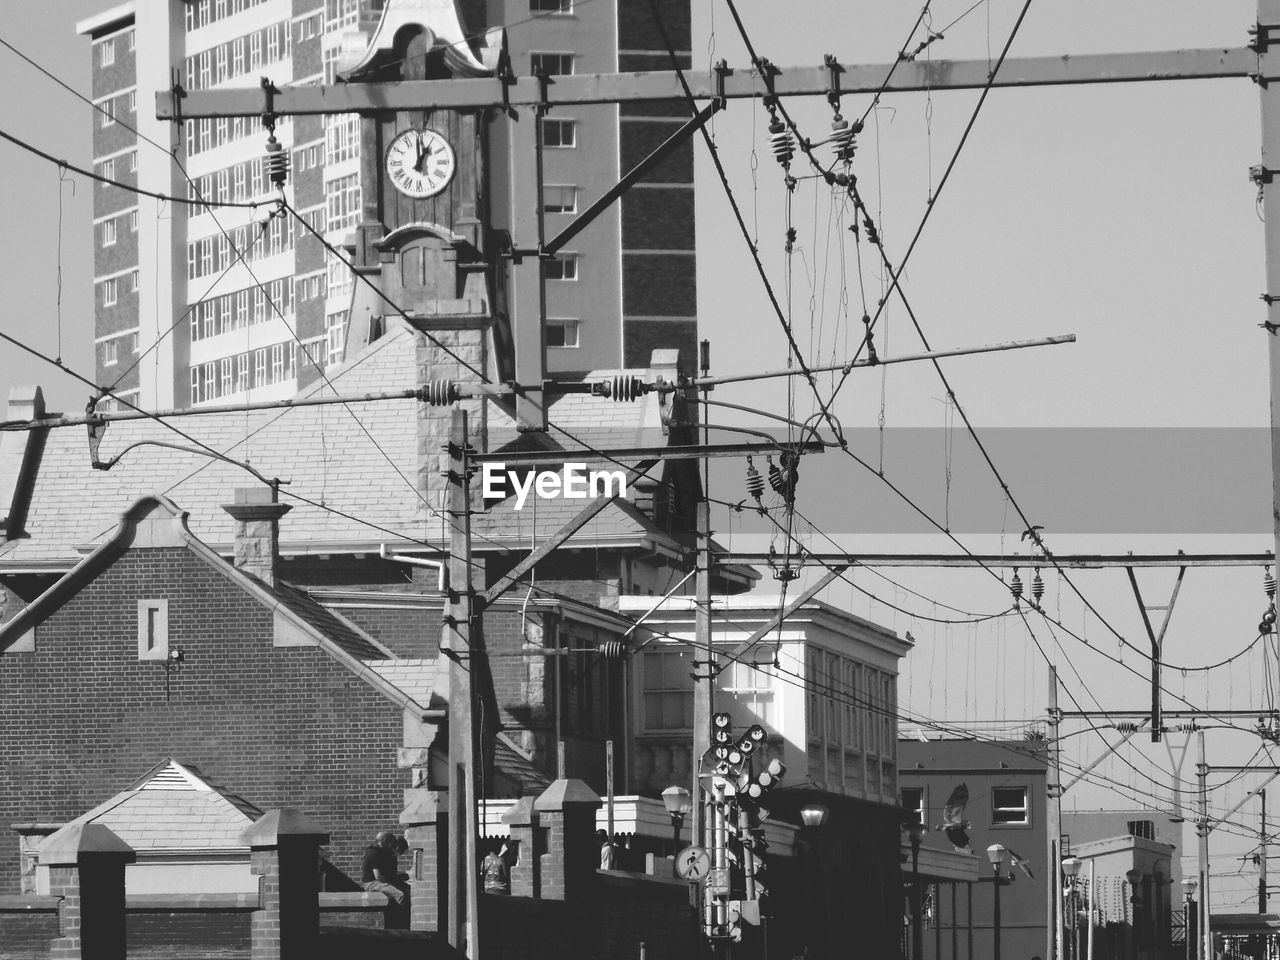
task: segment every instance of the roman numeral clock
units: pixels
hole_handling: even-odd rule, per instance
[[[348,358],[379,337],[401,316],[422,332],[470,331],[483,355],[493,357],[493,257],[489,252],[487,186],[489,120],[487,111],[435,108],[374,112],[361,117],[359,222],[348,244],[358,270],[382,289],[382,297],[362,283],[354,284],[345,354]],[[456,2],[423,3],[419,0],[388,0],[375,27],[350,40],[338,72],[348,82],[414,81],[493,76],[502,46],[502,31],[480,32],[466,28]]]
[[[395,137],[386,153],[385,166],[387,175],[395,189],[410,198],[423,199],[437,195],[447,187],[456,172],[457,162],[453,148],[442,134],[432,129],[408,129]]]

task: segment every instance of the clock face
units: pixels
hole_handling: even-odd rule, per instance
[[[437,195],[448,186],[456,170],[456,161],[453,149],[441,135],[431,129],[405,131],[395,137],[387,151],[385,164],[387,172],[397,190],[410,197],[425,198]]]

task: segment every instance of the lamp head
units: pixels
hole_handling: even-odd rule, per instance
[[[1062,862],[1063,874],[1069,878],[1073,879],[1078,875],[1082,865],[1082,859],[1075,857],[1067,857]]]
[[[661,792],[664,805],[669,815],[682,817],[690,812],[692,808],[692,800],[689,790],[681,786],[672,785]]]
[[[1125,875],[1128,882],[1132,888],[1136,888],[1141,883],[1142,875],[1141,871],[1134,869],[1129,869]]]
[[[928,833],[928,828],[923,824],[918,821],[915,821],[904,824],[904,828],[912,845],[916,846],[920,845]]]
[[[994,871],[998,872],[1005,861],[1007,852],[1006,848],[1002,844],[996,843],[989,846],[986,851],[988,859],[990,862]]]
[[[829,814],[829,810],[825,805],[814,802],[804,804],[800,811],[803,824],[807,827],[820,827],[825,823]]]
[[[1185,899],[1189,900],[1193,898],[1198,887],[1198,880],[1191,878],[1184,878],[1181,883]]]

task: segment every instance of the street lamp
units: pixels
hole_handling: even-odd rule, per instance
[[[1000,960],[1001,934],[1000,889],[1003,882],[1002,867],[1007,853],[1006,848],[1001,844],[997,843],[989,846],[986,852],[992,867],[994,892],[993,929],[994,938],[993,955],[993,960]]]
[[[1079,960],[1079,931],[1077,897],[1077,877],[1082,865],[1081,859],[1074,857],[1068,857],[1062,861],[1062,871],[1068,882],[1069,893],[1068,912],[1071,922],[1071,954],[1072,960]]]
[[[1138,887],[1142,880],[1142,872],[1136,869],[1131,869],[1125,873],[1131,889],[1132,915],[1131,951],[1132,960],[1137,960],[1138,954],[1138,936],[1141,928],[1138,918],[1138,914],[1141,903],[1138,891]]]
[[[927,833],[927,828],[917,820],[904,825],[910,842],[912,854],[913,894],[912,921],[912,960],[922,960],[922,905],[921,882],[918,863],[920,846]]]
[[[672,785],[662,792],[662,797],[666,810],[671,818],[673,830],[673,842],[676,850],[672,852],[678,852],[680,843],[680,831],[686,815],[692,810],[692,800],[689,790],[681,786]],[[696,838],[692,838],[690,842],[696,842]]]
[[[813,801],[804,805],[800,810],[803,826],[811,828],[816,828],[824,825],[829,815],[829,809],[824,805]]]
[[[1195,917],[1194,911],[1195,905],[1194,897],[1198,886],[1197,880],[1192,878],[1184,878],[1181,882],[1184,898],[1184,923],[1186,942],[1186,960],[1195,960],[1198,955],[1197,944],[1198,939],[1194,921]]]

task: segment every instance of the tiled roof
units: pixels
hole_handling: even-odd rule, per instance
[[[190,442],[154,420],[112,422],[105,432],[99,454],[104,461],[118,455],[122,459],[108,471],[92,470],[84,431],[79,428],[50,429],[33,486],[23,537],[0,544],[0,568],[21,569],[28,565],[68,565],[112,533],[121,513],[145,493],[161,493],[190,510],[190,528],[204,543],[227,545],[234,527],[220,505],[230,500],[234,488],[259,482],[242,468],[199,452],[198,443],[251,465],[265,477],[282,479],[281,499],[293,508],[280,524],[282,551],[325,552],[325,545],[373,544],[427,538],[443,545],[444,520],[429,513],[418,491],[418,400],[387,401],[181,417],[168,421],[196,441]],[[658,394],[650,394],[631,404],[578,394],[556,399],[552,420],[589,445],[614,446],[663,443]],[[414,333],[398,326],[329,376],[333,391],[343,395],[389,392],[417,386]],[[485,550],[488,537],[508,545],[547,536],[581,507],[584,501],[555,500],[518,512],[507,502],[476,518],[477,549]],[[638,538],[656,528],[638,511],[612,505],[574,538],[585,546]],[[490,450],[516,440],[513,420],[497,403],[487,405]],[[576,442],[553,428],[543,439],[573,450]],[[300,392],[303,398],[329,393],[331,388],[321,381]],[[600,371],[589,378],[605,379],[612,371]]]
[[[387,656],[391,652],[344,618],[322,605],[305,592],[291,585],[278,581],[274,587],[268,587],[287,607],[354,657],[358,659],[376,659]]]
[[[136,784],[73,821],[77,823],[97,823],[107,827],[138,852],[158,850],[239,850],[238,834],[263,814],[259,809],[203,779],[190,767],[168,759]]]
[[[426,706],[431,703],[431,696],[435,683],[437,667],[437,659],[402,659],[400,660],[368,660],[367,665],[380,676],[420,704]]]
[[[509,742],[501,733],[495,738],[494,763],[502,772],[519,784],[523,796],[538,796],[551,785],[554,779],[538,768]]]

